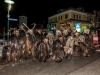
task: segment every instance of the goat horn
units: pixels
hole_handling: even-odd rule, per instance
[[[22,25],[21,25],[19,30],[23,30],[25,33],[26,35],[26,32]]]
[[[35,26],[31,29],[34,29],[36,25],[37,24],[33,23],[34,25]]]
[[[19,28],[19,30],[23,28],[21,26],[17,24]]]
[[[29,29],[29,27],[24,23],[23,23],[26,28]]]

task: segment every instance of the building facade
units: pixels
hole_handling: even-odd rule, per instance
[[[73,29],[75,25],[76,23],[77,25],[77,23],[81,25],[81,27],[85,25],[85,26],[91,24],[90,19],[88,19],[88,13],[78,10],[71,8],[70,9],[64,10],[65,9],[59,10],[58,11],[59,13],[55,15],[48,17],[48,24],[51,23],[49,24],[55,25],[56,29],[61,29],[62,24],[69,23],[71,28]]]
[[[27,17],[25,16],[19,16],[19,25],[23,24],[24,22],[27,26]]]

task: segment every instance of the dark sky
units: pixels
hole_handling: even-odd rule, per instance
[[[46,24],[47,23],[47,19],[49,15],[50,16],[56,13],[58,9],[65,9],[70,7],[74,7],[75,8],[79,7],[79,6],[84,8],[86,12],[92,12],[94,10],[99,10],[100,6],[99,5],[99,1],[95,0],[88,0],[90,1],[86,0],[81,1],[83,0],[12,0],[16,3],[12,5],[12,9],[10,13],[11,17],[14,18],[18,18],[18,16],[25,15],[28,17],[28,24],[30,24],[34,22],[39,23],[43,23],[43,20]],[[3,1],[5,0],[0,0],[0,21],[2,25],[5,25],[7,22],[7,4]]]

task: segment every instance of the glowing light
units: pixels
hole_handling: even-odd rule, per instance
[[[9,20],[14,21],[18,21],[18,19],[10,18],[9,19]]]
[[[52,29],[54,29],[53,26]]]
[[[14,4],[14,2],[10,0],[5,0],[6,3],[10,4]]]
[[[80,27],[81,27],[80,23],[76,23],[75,26],[76,29],[79,33],[81,31]]]

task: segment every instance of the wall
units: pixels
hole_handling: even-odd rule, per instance
[[[19,16],[19,25],[25,23],[27,26],[27,17],[25,16]]]

